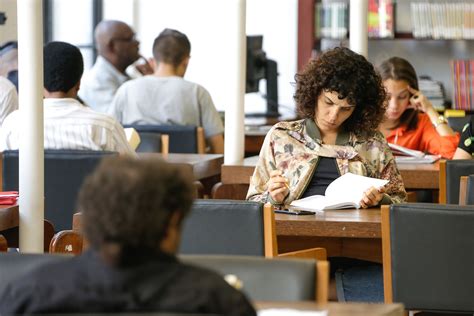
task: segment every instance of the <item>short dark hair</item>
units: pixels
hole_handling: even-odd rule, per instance
[[[354,112],[343,124],[344,130],[358,134],[375,131],[382,120],[385,112],[386,93],[382,84],[382,80],[371,63],[364,57],[347,48],[337,47],[323,53],[308,63],[301,72],[295,75],[296,85],[296,91],[294,97],[299,115],[306,118],[314,119],[318,98],[323,91],[337,92],[339,99],[347,98],[349,103],[356,106]]]
[[[413,66],[406,60],[402,58],[398,57],[391,57],[381,63],[378,69],[383,81],[391,79],[397,81],[404,81],[411,87],[417,90],[419,89],[417,75],[415,70]],[[406,124],[408,130],[416,128],[418,121],[418,111],[414,109],[406,109],[400,118],[400,124]]]
[[[83,213],[83,231],[92,248],[97,250],[103,254],[106,261],[118,265],[122,264],[134,254],[141,252],[159,251],[160,243],[164,236],[172,214],[179,211],[182,220],[189,211],[193,202],[192,180],[181,168],[158,159],[136,159],[128,157],[110,157],[104,159],[95,171],[85,179],[78,197],[78,209]],[[101,251],[112,245],[115,252]]]
[[[49,42],[44,47],[44,88],[50,92],[67,92],[79,82],[82,76],[84,67],[83,58],[81,52],[76,46],[63,42]]]
[[[170,29],[164,29],[154,41],[153,46],[153,53],[154,59],[158,62],[163,62],[168,64],[172,64],[176,68],[184,59],[190,55],[191,45],[186,35],[176,30]]]

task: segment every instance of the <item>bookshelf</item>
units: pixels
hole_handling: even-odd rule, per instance
[[[450,61],[456,59],[474,59],[474,39],[435,39],[427,37],[423,38],[414,38],[412,31],[412,18],[410,13],[411,4],[420,0],[393,0],[394,4],[394,38],[369,38],[368,47],[368,59],[375,65],[392,56],[398,56],[409,60],[415,68],[419,76],[427,76],[442,83],[445,89],[447,101],[451,103],[454,99],[454,89],[450,66]],[[298,0],[298,57],[297,61],[298,69],[302,69],[309,59],[321,51],[336,46],[348,46],[350,42],[346,39],[331,39],[315,36],[314,26],[315,20],[315,2],[320,4],[321,0]],[[448,2],[447,0],[431,1],[432,2]],[[474,22],[471,17],[471,24]],[[460,2],[470,2],[466,0]]]

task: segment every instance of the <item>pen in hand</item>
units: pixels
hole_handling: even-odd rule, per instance
[[[278,175],[285,179],[285,182],[283,182],[284,186],[289,190],[290,190],[290,187],[289,187],[287,178],[282,176],[283,175]],[[273,171],[278,171],[278,170],[273,162],[271,162],[269,163]]]

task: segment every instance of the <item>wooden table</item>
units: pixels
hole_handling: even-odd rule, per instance
[[[160,158],[170,163],[177,164],[183,164],[190,165],[192,168],[195,180],[201,180],[215,176],[218,176],[221,172],[221,167],[224,160],[223,155],[219,154],[185,154],[171,153],[167,154],[155,153],[138,153],[140,158]]]
[[[277,235],[279,252],[285,252],[316,247],[325,247],[330,257],[339,256],[354,258],[382,263],[381,223],[381,215],[380,208],[372,208],[370,209],[353,209],[331,210],[322,212],[318,212],[314,215],[297,215],[276,214],[276,231]]]
[[[397,166],[402,176],[406,189],[439,189],[439,161],[432,164],[401,164]],[[222,165],[221,180],[223,184],[249,184],[252,175],[258,159],[258,156],[253,156],[244,159],[242,163],[230,165]]]
[[[327,306],[322,306],[312,302],[255,302],[254,306],[259,310],[274,308],[279,309],[284,309],[288,308],[293,309],[309,311],[322,311],[327,310],[329,316],[402,316],[404,312],[404,308],[402,304],[380,304],[358,303],[328,303]]]
[[[19,209],[18,205],[0,205],[0,232],[6,230],[13,228],[18,227],[19,223]]]

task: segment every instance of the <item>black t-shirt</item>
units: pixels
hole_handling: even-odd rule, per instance
[[[309,183],[305,191],[301,197],[302,198],[314,195],[325,195],[325,191],[328,185],[333,181],[340,176],[338,168],[336,162],[335,158],[320,157],[317,166]]]
[[[471,116],[471,119],[469,123],[464,126],[461,135],[460,141],[458,147],[464,150],[470,154],[474,154],[474,116]]]
[[[134,263],[122,268],[106,266],[95,252],[89,251],[82,255],[68,260],[43,265],[25,276],[9,284],[0,295],[0,315],[48,313],[161,312],[230,315],[256,315],[255,311],[244,295],[227,284],[222,277],[212,271],[180,263],[175,257],[164,254],[143,254],[138,258],[133,258]]]

